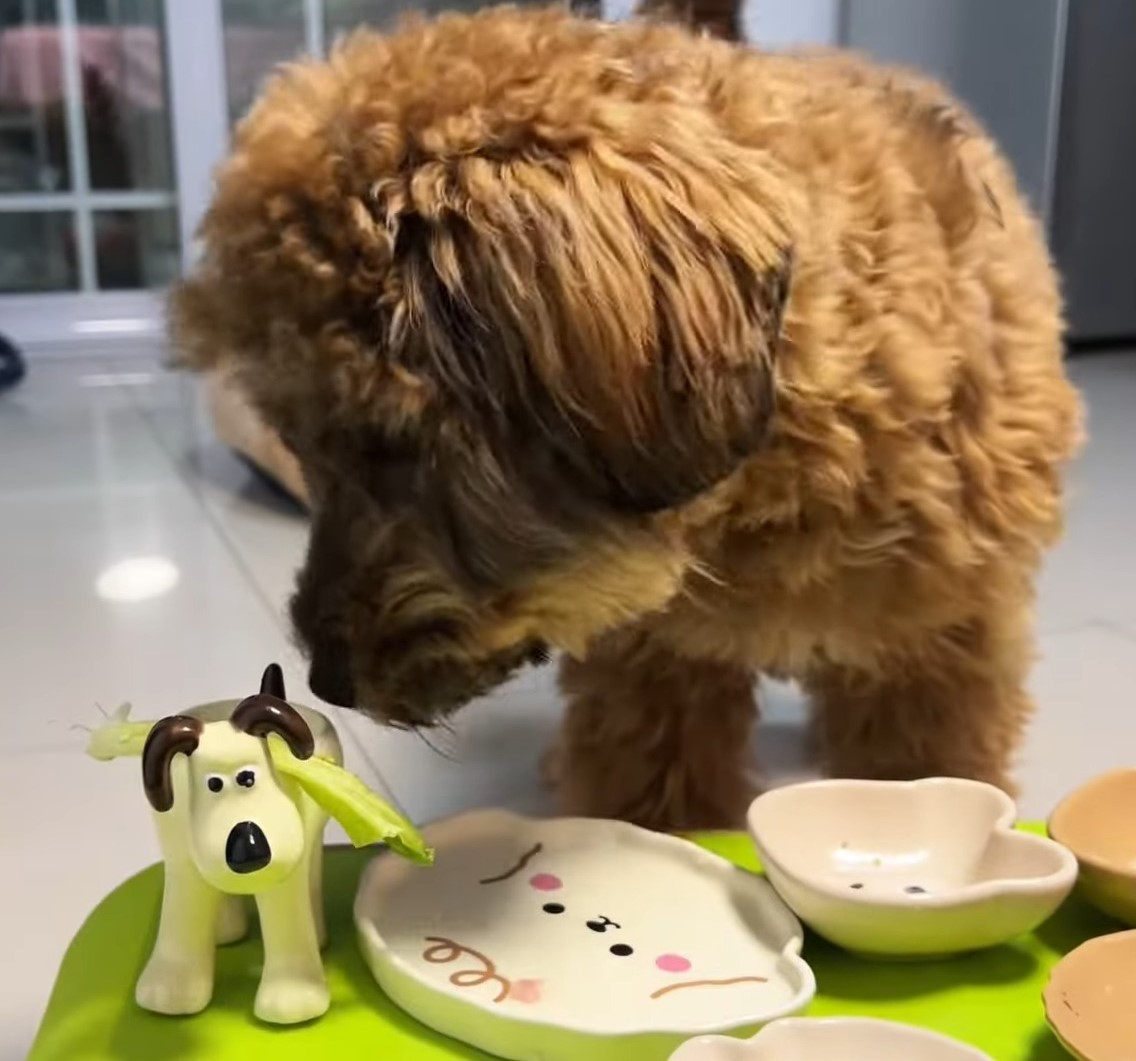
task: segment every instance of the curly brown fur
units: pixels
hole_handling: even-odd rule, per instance
[[[933,84],[847,56],[771,56],[652,23],[609,27],[560,12],[501,9],[349,39],[327,63],[300,64],[276,78],[240,130],[203,229],[205,261],[175,298],[176,335],[192,366],[230,368],[301,459],[312,488],[315,526],[293,611],[319,693],[398,724],[430,723],[553,645],[570,655],[564,682],[573,703],[557,765],[573,808],[665,826],[732,823],[745,800],[750,677],[761,671],[801,677],[815,693],[821,745],[833,770],[882,777],[954,771],[1003,783],[1030,704],[1023,688],[1034,575],[1061,519],[1061,471],[1079,436],[1079,404],[1063,373],[1060,298],[1039,230],[989,137]]]

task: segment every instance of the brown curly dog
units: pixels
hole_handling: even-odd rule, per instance
[[[818,746],[831,773],[888,778],[949,773],[1003,784],[1030,711],[1031,605],[1039,560],[1060,529],[1062,468],[1080,436],[1080,405],[1063,372],[1061,300],[1041,235],[990,138],[935,85],[846,56],[770,56],[659,24],[602,25],[558,11],[501,8],[349,39],[328,62],[303,63],[278,76],[240,129],[203,229],[204,261],[174,299],[175,336],[191,366],[230,371],[304,464],[313,499],[314,532],[292,611],[319,695],[396,725],[427,726],[556,647],[570,706],[555,765],[565,809],[671,828],[735,824],[749,797],[755,675],[763,672],[799,678],[815,702]]]

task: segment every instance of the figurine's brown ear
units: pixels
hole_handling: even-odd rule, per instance
[[[260,687],[260,692],[277,698],[282,701],[286,701],[285,685],[282,668],[276,663],[270,663],[266,668],[263,674]]]
[[[237,729],[256,737],[266,737],[270,734],[276,734],[283,738],[296,758],[306,760],[314,754],[315,742],[309,726],[297,710],[284,700],[270,693],[262,692],[244,699],[235,709],[230,719],[231,724]],[[278,686],[283,689],[282,675]],[[269,676],[267,671],[265,677],[266,683]]]
[[[191,755],[198,747],[202,726],[199,719],[178,715],[162,719],[153,726],[144,745],[142,763],[144,787],[148,800],[155,811],[162,813],[169,811],[173,805],[173,790],[170,771],[173,756],[177,754]]]

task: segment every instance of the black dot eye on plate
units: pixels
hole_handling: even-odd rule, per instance
[[[210,776],[207,780],[207,786],[212,793],[219,793],[224,788],[224,782],[222,778],[218,776]]]
[[[562,904],[556,903],[545,903],[542,908],[545,913],[552,914],[561,914],[565,912],[565,908]]]
[[[921,886],[913,885],[905,888],[906,893],[911,894],[926,894],[926,889]]]
[[[854,883],[849,886],[853,890],[860,890],[865,886],[861,883]]]
[[[633,955],[633,948],[629,945],[622,943],[611,945],[609,950],[613,955],[622,957]]]

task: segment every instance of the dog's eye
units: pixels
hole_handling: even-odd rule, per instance
[[[247,767],[240,770],[235,777],[236,784],[241,787],[247,789],[253,787],[256,782],[256,773],[254,768]]]
[[[220,793],[224,787],[224,779],[218,775],[212,775],[207,778],[206,784],[209,790],[214,793]]]

